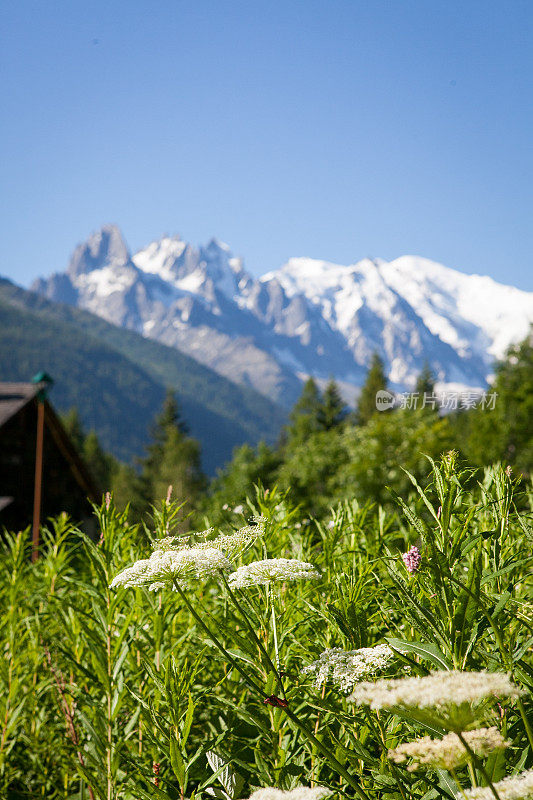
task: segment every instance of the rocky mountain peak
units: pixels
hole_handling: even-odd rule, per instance
[[[234,258],[228,245],[213,237],[207,244],[199,249],[199,262],[198,266],[212,286],[222,292],[226,297],[231,298],[239,291],[237,281],[244,277],[243,267],[239,260]]]
[[[131,260],[130,253],[119,228],[113,224],[105,224],[97,231],[91,234],[86,242],[77,246],[71,258],[66,272],[72,277],[88,273],[96,269],[100,269],[106,266],[128,264]]]
[[[301,380],[310,374],[323,381],[333,375],[352,399],[356,388],[362,384],[373,352],[377,351],[383,359],[394,389],[410,388],[427,360],[440,384],[482,388],[492,374],[494,358],[502,357],[508,345],[524,337],[533,318],[533,294],[499,284],[486,277],[465,274],[417,256],[404,256],[389,262],[372,257],[346,265],[306,257],[291,258],[284,266],[257,279],[247,273],[242,262],[225,243],[215,238],[199,249],[175,236],[164,236],[131,256],[118,228],[107,224],[76,249],[67,271],[36,283],[34,288],[49,298],[78,305],[119,324],[181,349],[232,380],[251,385],[288,405],[297,397]]]
[[[181,279],[192,272],[196,268],[198,260],[198,252],[193,246],[185,242],[178,236],[164,236],[159,240],[153,241],[146,247],[138,251],[133,257],[134,264],[144,272],[154,274],[171,283]]]

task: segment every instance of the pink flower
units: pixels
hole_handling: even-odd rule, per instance
[[[402,558],[406,568],[409,573],[415,573],[419,568],[421,561],[421,555],[419,550],[416,546],[412,546],[410,550],[402,555]]]

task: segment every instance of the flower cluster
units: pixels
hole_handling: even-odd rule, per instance
[[[404,763],[409,757],[413,762],[408,766],[408,771],[413,771],[422,766],[427,766],[448,770],[457,768],[467,763],[469,755],[465,747],[456,733],[449,733],[441,739],[432,739],[428,736],[398,746],[388,753],[390,759],[397,763]],[[506,741],[496,727],[489,727],[466,732],[462,734],[466,742],[477,756],[484,757],[494,750],[506,748],[510,743]]]
[[[532,800],[533,796],[533,768],[514,776],[510,776],[494,784],[494,786],[501,800]],[[476,788],[463,790],[464,797],[468,800],[493,800],[494,796],[490,787]]]
[[[253,524],[245,526],[230,534],[221,534],[214,539],[208,540],[208,536],[213,533],[214,528],[210,528],[203,531],[190,534],[186,537],[171,536],[155,541],[154,546],[161,550],[180,550],[186,548],[202,549],[215,548],[224,552],[228,558],[233,558],[241,553],[257,538],[264,535],[264,528],[265,518],[260,516],[252,517]],[[204,541],[196,541],[197,537]],[[183,544],[185,537],[187,543]]]
[[[264,535],[264,528],[265,518],[258,516],[251,518],[254,524],[245,526],[230,534],[226,535],[222,534],[210,542],[206,542],[198,546],[213,546],[224,551],[229,558],[234,558],[245,550],[252,544],[254,540]]]
[[[368,705],[374,710],[398,707],[414,708],[447,707],[451,705],[474,704],[490,698],[516,698],[523,692],[513,684],[506,673],[471,672],[451,671],[435,671],[424,677],[412,677],[397,679],[383,679],[373,683],[365,682],[358,684],[353,693],[348,699],[358,705]]]
[[[324,787],[315,787],[311,788],[302,786],[299,786],[291,790],[283,790],[273,787],[267,787],[256,790],[250,796],[249,800],[320,800],[330,794],[332,791]]]
[[[190,533],[183,536],[169,536],[159,539],[155,539],[152,544],[154,550],[177,550],[192,546],[197,547],[197,544],[191,545],[192,537],[201,537],[204,539],[214,531],[214,528],[210,528],[200,532]]]
[[[231,563],[221,551],[212,547],[202,549],[198,548],[185,548],[178,550],[155,550],[149,558],[138,561],[115,576],[111,584],[112,589],[118,586],[131,587],[146,586],[151,590],[162,588],[171,582],[175,580],[181,583],[199,579],[206,579],[222,571],[230,571]]]
[[[312,564],[295,559],[278,558],[280,559],[267,559],[250,563],[240,567],[228,577],[228,582],[232,588],[239,588],[279,581],[311,580],[320,578],[320,573]]]
[[[402,557],[405,566],[408,572],[412,574],[418,571],[422,558],[419,550],[416,546],[412,546],[410,550],[403,554]]]
[[[304,668],[302,672],[316,675],[315,685],[317,689],[323,686],[329,679],[343,691],[348,693],[356,683],[387,668],[395,655],[388,645],[382,644],[369,648],[362,648],[350,651],[345,651],[339,648],[325,650],[316,661]]]

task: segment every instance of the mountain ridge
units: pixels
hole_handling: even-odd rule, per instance
[[[242,385],[248,385],[288,407],[296,400],[303,380],[311,374],[321,382],[334,376],[352,402],[363,381],[373,353],[377,351],[384,361],[393,389],[410,389],[427,360],[440,384],[484,388],[490,380],[495,359],[501,358],[508,346],[526,335],[533,318],[533,294],[499,284],[486,276],[466,275],[420,256],[402,256],[391,261],[367,258],[347,266],[305,257],[289,259],[281,268],[254,279],[226,244],[215,238],[199,249],[178,237],[161,237],[132,255],[116,225],[106,225],[76,249],[66,271],[35,282],[34,289],[52,299],[83,307],[121,326],[191,354],[197,360]]]

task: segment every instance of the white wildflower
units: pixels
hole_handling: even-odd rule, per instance
[[[228,558],[234,558],[245,550],[257,538],[264,535],[264,529],[265,517],[255,516],[252,519],[253,524],[245,526],[229,534],[222,534],[211,540],[206,539],[216,529],[212,528],[199,532],[192,533],[185,537],[168,537],[154,541],[154,545],[157,549],[178,551],[184,549],[204,549],[215,548],[224,552]],[[201,537],[204,541],[195,541]]]
[[[153,552],[149,559],[143,559],[119,573],[113,580],[111,584],[112,588],[121,585],[126,587],[141,586],[148,586],[151,590],[163,587],[176,579],[180,583],[200,579],[206,579],[215,575],[220,571],[230,571],[231,563],[220,550],[213,547],[208,548],[185,548],[178,550],[157,550]]]
[[[408,766],[408,771],[414,771],[422,766],[428,766],[447,770],[459,768],[467,763],[469,758],[468,752],[456,733],[449,733],[441,739],[432,739],[428,736],[399,745],[388,753],[389,758],[396,763],[404,763],[409,757],[413,762]],[[498,729],[494,726],[489,728],[482,728],[462,733],[464,739],[477,756],[486,757],[490,752],[508,747],[510,743],[505,740]]]
[[[261,517],[251,517],[254,524],[245,526],[230,534],[222,534],[213,540],[201,544],[198,546],[212,546],[224,551],[229,558],[234,558],[243,552],[258,538],[264,536],[264,528],[265,518]]]
[[[249,800],[319,800],[331,794],[331,790],[324,787],[309,787],[299,786],[291,790],[283,790],[273,787],[267,787],[256,790],[250,796]]]
[[[316,661],[304,668],[302,672],[316,675],[315,685],[318,689],[330,680],[345,692],[349,692],[357,682],[377,673],[389,666],[395,655],[391,648],[386,643],[372,647],[348,651],[338,648],[326,649]]]
[[[202,537],[203,540],[214,531],[213,527],[200,532],[189,533],[181,536],[169,536],[159,539],[155,539],[152,543],[153,550],[177,550],[194,546],[197,547],[196,543],[193,544],[193,537]]]
[[[244,507],[241,503],[233,508],[233,513],[236,514],[242,514],[244,510]]]
[[[374,710],[396,708],[445,708],[467,704],[476,704],[488,699],[516,698],[522,694],[520,688],[513,684],[507,674],[499,672],[491,673],[486,672],[434,671],[429,676],[394,679],[382,679],[372,683],[364,682],[357,685],[353,693],[348,699],[358,705],[368,705]]]
[[[508,777],[500,781],[493,784],[501,800],[533,800],[533,768],[517,775]],[[464,797],[468,800],[493,800],[494,796],[490,787],[463,789]]]
[[[125,587],[129,587],[141,585],[144,583],[144,578],[149,575],[151,566],[150,559],[141,559],[136,562],[130,567],[123,570],[115,577],[110,585],[112,589],[116,586],[121,585]]]
[[[320,578],[320,573],[312,564],[295,559],[278,558],[280,559],[267,559],[250,563],[240,567],[228,577],[228,582],[232,588],[240,588],[255,585],[264,584],[274,581],[312,580]]]

